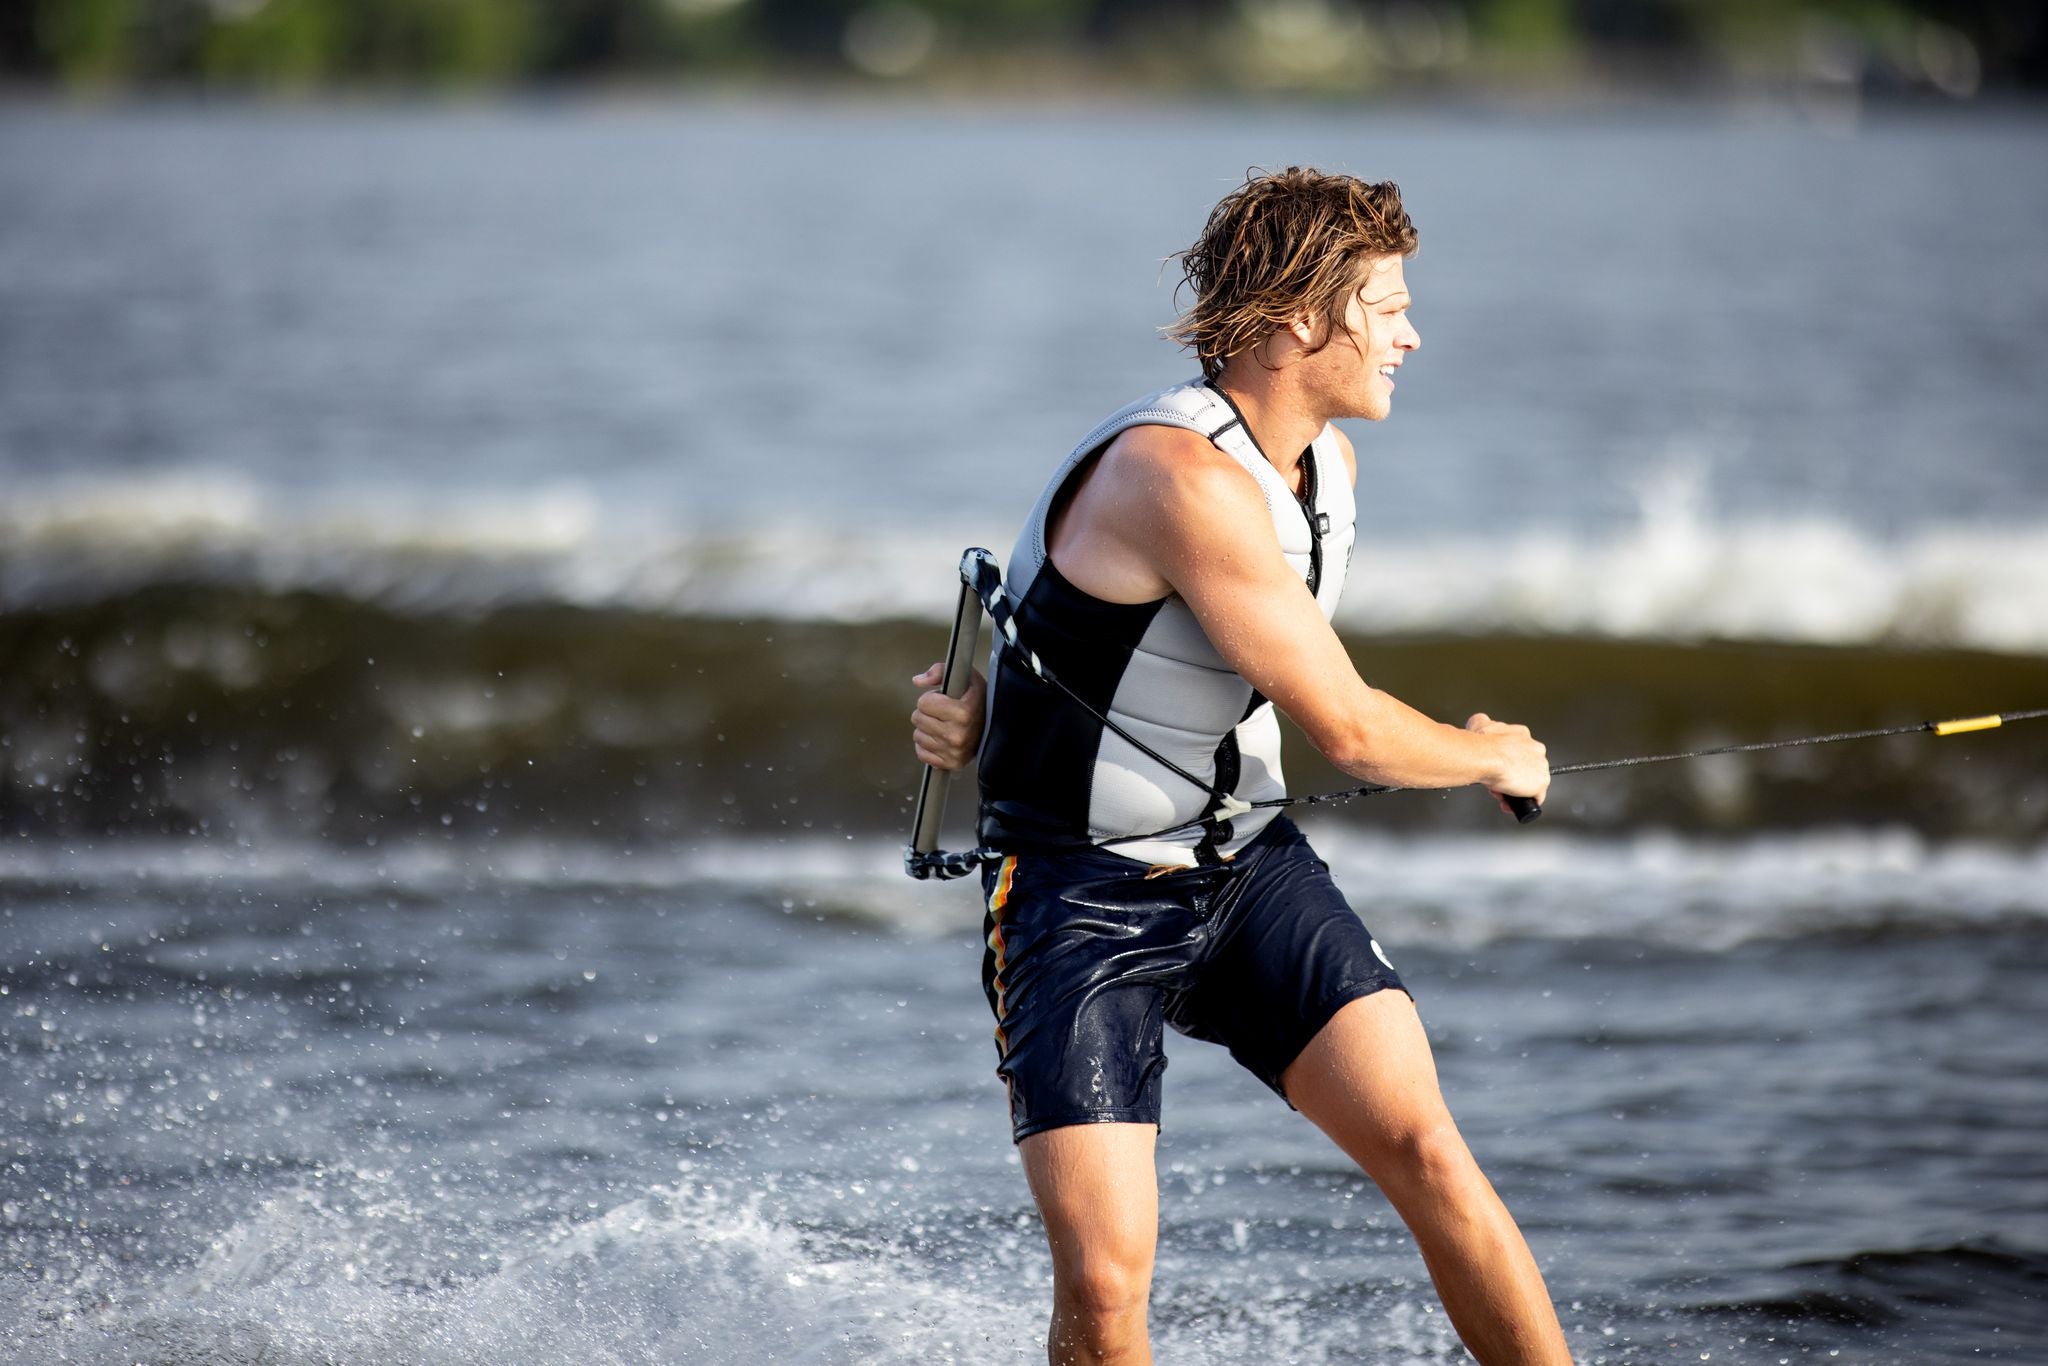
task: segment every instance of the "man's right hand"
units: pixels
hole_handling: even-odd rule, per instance
[[[1466,730],[1496,738],[1497,771],[1486,783],[1506,813],[1515,814],[1506,798],[1511,797],[1529,797],[1541,804],[1547,794],[1550,778],[1546,747],[1532,737],[1529,728],[1523,725],[1494,721],[1482,712],[1469,717],[1465,724]]]
[[[941,771],[955,771],[965,766],[975,755],[982,730],[986,692],[984,676],[976,669],[966,692],[959,699],[949,698],[938,686],[944,674],[944,663],[935,663],[911,680],[914,685],[930,689],[919,697],[912,715],[914,751],[922,762]]]

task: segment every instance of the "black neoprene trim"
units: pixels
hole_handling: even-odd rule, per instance
[[[1234,424],[1242,426],[1255,448],[1262,458],[1267,458],[1262,446],[1242,411],[1228,393],[1212,380],[1204,380],[1204,385],[1209,388],[1224,401],[1234,415]],[[1232,423],[1226,423],[1211,436],[1212,442],[1214,437],[1228,430]]]
[[[1322,565],[1322,529],[1325,521],[1315,508],[1319,483],[1318,464],[1311,447],[1304,452],[1302,489],[1295,494],[1302,509],[1311,535],[1310,562],[1307,585],[1313,598],[1319,593]]]
[[[1304,452],[1303,464],[1304,474],[1302,490],[1293,495],[1301,507],[1311,535],[1310,566],[1307,584],[1312,597],[1319,592],[1322,564],[1322,540],[1324,521],[1315,509],[1318,484],[1318,462],[1313,456],[1313,443]],[[1235,400],[1214,381],[1205,379],[1203,383],[1229,407],[1234,416],[1232,422],[1225,424],[1209,435],[1212,442],[1233,425],[1242,426],[1258,454],[1270,464],[1270,460]]]

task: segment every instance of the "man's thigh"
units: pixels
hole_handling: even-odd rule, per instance
[[[1030,1188],[1041,1213],[1057,1270],[1070,1277],[1085,1267],[1115,1266],[1126,1276],[1149,1278],[1157,1235],[1158,1205],[1154,1154],[1158,1129],[1152,1124],[1106,1122],[1070,1125],[1036,1133],[1020,1141],[1018,1148]]]
[[[1353,1001],[1338,1011],[1286,1070],[1280,1079],[1290,1102],[1371,1173],[1422,1135],[1443,1132],[1453,1124],[1441,1094],[1433,1055],[1413,1001],[1403,992],[1384,992]]]

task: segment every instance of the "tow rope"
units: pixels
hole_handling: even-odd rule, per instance
[[[1365,784],[1335,791],[1244,802],[1157,753],[1061,682],[1020,638],[999,565],[990,551],[977,547],[965,551],[959,564],[961,586],[941,687],[950,698],[963,695],[969,683],[982,613],[986,612],[1002,639],[1002,648],[1013,650],[1034,676],[1059,689],[1114,733],[1209,796],[1215,803],[1204,815],[1150,833],[1115,837],[1102,845],[1151,840],[1260,809],[1326,804],[1395,791],[1419,790],[1379,784]],[[2012,723],[2048,718],[2048,707],[1786,739],[1722,745],[1678,752],[1553,765],[1551,777],[1627,767],[1921,733],[1944,737],[1993,729]],[[999,861],[1004,852],[988,845],[961,852],[938,851],[937,844],[949,775],[925,766],[918,798],[911,842],[904,850],[905,871],[916,880],[952,880]],[[1508,798],[1517,820],[1528,824],[1543,813],[1532,798]]]

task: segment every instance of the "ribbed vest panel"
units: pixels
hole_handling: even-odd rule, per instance
[[[1008,561],[1005,585],[1021,640],[1054,676],[1136,739],[1202,780],[1248,803],[1285,796],[1279,725],[1272,707],[1222,659],[1178,595],[1131,606],[1100,601],[1068,582],[1047,554],[1046,521],[1070,479],[1125,429],[1158,424],[1199,432],[1257,479],[1286,560],[1312,587],[1326,620],[1336,611],[1356,535],[1354,493],[1332,430],[1326,426],[1306,452],[1304,477],[1313,502],[1305,507],[1260,452],[1232,404],[1217,389],[1198,381],[1163,390],[1122,409],[1089,433],[1054,474],[1034,507]],[[979,762],[981,842],[1010,852],[1099,844],[1149,864],[1193,864],[1205,840],[1217,855],[1233,855],[1271,821],[1273,809],[1254,810],[1206,831],[1199,823],[1215,798],[1119,736],[1058,689],[1038,678],[1000,643],[991,656],[989,710]],[[1158,838],[1140,838],[1182,823],[1193,823]]]

